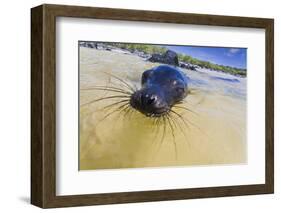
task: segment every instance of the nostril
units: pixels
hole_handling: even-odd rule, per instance
[[[148,96],[147,103],[149,105],[150,105],[156,102],[156,98],[157,100],[156,96],[150,96],[149,98]]]

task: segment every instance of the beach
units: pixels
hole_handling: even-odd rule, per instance
[[[113,111],[113,107],[103,108],[109,105],[113,105],[118,99],[111,99],[94,102],[90,101],[117,94],[113,92],[98,90],[85,90],[94,86],[113,86],[127,89],[121,82],[111,76],[114,75],[139,88],[142,74],[144,71],[160,64],[149,62],[142,58],[128,52],[101,50],[90,48],[80,47],[80,63],[79,67],[80,75],[80,116],[79,166],[80,170],[107,169],[182,166],[204,166],[247,163],[247,143],[246,139],[247,109],[246,101],[247,97],[247,78],[201,68],[196,71],[179,68],[189,77],[189,93],[182,106],[191,110],[189,111],[179,108],[172,108],[183,117],[186,123],[175,116],[173,128],[166,126],[165,135],[163,122],[155,122],[155,119],[147,117],[135,110],[129,113],[125,111],[113,113],[106,117],[104,116]]]

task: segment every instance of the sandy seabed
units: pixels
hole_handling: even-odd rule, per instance
[[[182,106],[189,108],[192,112],[179,108],[172,108],[184,118],[185,122],[175,116],[171,127],[166,123],[165,129],[163,119],[157,122],[153,119],[145,116],[136,111],[129,112],[123,111],[110,114],[118,105],[106,108],[104,107],[122,99],[112,99],[88,103],[99,98],[116,95],[114,92],[95,90],[84,90],[96,86],[114,86],[126,89],[125,85],[108,74],[113,74],[133,85],[140,87],[140,81],[143,71],[160,64],[148,62],[137,56],[116,51],[109,51],[80,47],[80,129],[79,160],[80,170],[105,169],[180,166],[230,164],[247,163],[246,120],[246,79],[219,72],[202,69],[198,71],[182,70],[190,79],[189,88],[190,92]]]

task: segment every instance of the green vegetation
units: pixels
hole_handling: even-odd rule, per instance
[[[155,45],[138,44],[120,43],[106,43],[106,44],[117,47],[122,49],[126,49],[132,52],[136,50],[147,54],[156,54],[154,53],[162,54],[166,52],[168,50],[164,47],[162,47]]]
[[[189,63],[195,65],[212,70],[215,70],[224,72],[229,73],[234,75],[238,75],[246,77],[247,71],[248,70],[244,69],[233,67],[216,64],[210,62],[197,59],[192,57],[188,55],[177,53],[180,62]],[[157,53],[159,54],[163,54],[168,50],[167,48],[155,45],[138,44],[120,43],[104,43],[107,45],[114,46],[119,48],[128,50],[132,52],[136,50],[147,54],[153,54]]]
[[[180,54],[178,54],[179,61],[192,64],[197,65],[201,67],[209,69],[214,70],[220,71],[228,73],[235,75],[240,75],[245,77],[246,75],[246,69],[244,69],[233,67],[216,64],[210,62],[197,59],[192,57],[188,55]]]

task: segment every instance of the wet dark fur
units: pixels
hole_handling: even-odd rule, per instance
[[[173,105],[183,100],[187,96],[188,90],[188,78],[179,70],[177,68],[165,65],[162,65],[146,71],[142,74],[141,84],[141,88],[132,94],[130,101],[130,105],[134,108],[147,116],[160,116],[169,112]]]

